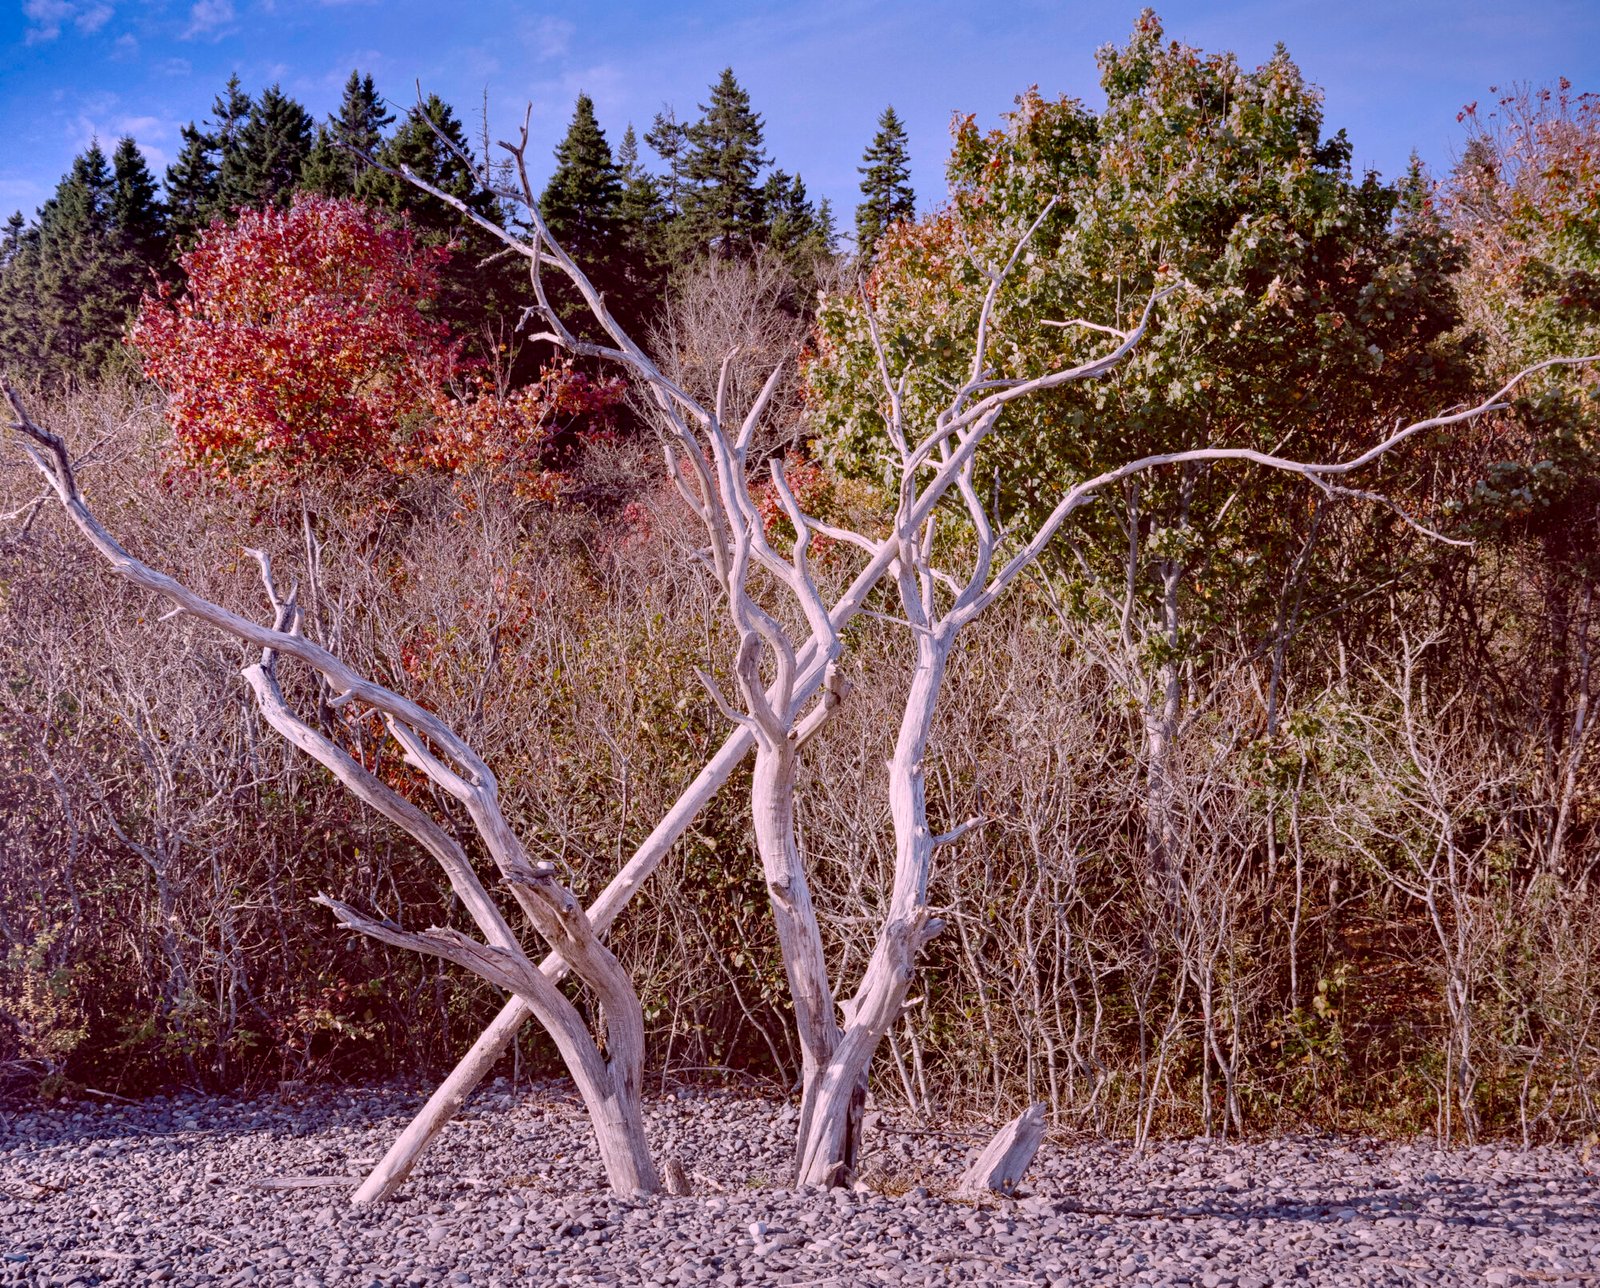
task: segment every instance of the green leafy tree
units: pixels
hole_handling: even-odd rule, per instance
[[[738,83],[731,68],[726,68],[711,89],[710,103],[701,106],[702,118],[688,127],[685,133],[688,149],[682,165],[686,185],[681,198],[680,238],[687,247],[727,257],[760,243],[765,229],[759,175],[767,162],[763,145],[762,119],[751,108],[749,95]]]
[[[30,227],[21,212],[17,210],[7,221],[0,237],[0,363],[20,375],[33,374],[33,355],[37,340],[37,328],[29,314],[35,295],[35,280],[38,264],[38,232],[36,227]]]
[[[1459,515],[1479,541],[1479,560],[1506,571],[1526,595],[1514,619],[1530,660],[1527,701],[1537,709],[1539,743],[1545,748],[1543,798],[1562,803],[1530,817],[1529,825],[1553,872],[1563,850],[1580,843],[1584,710],[1594,700],[1591,659],[1598,640],[1593,606],[1600,587],[1600,376],[1591,370],[1575,380],[1543,379],[1504,416],[1477,434],[1464,465],[1476,482]],[[1553,355],[1600,353],[1600,98],[1574,94],[1564,79],[1554,88],[1512,90],[1481,110],[1474,104],[1460,114],[1469,136],[1461,161],[1443,189],[1441,215],[1465,253],[1458,280],[1462,305],[1491,380]],[[1453,571],[1460,581],[1477,571],[1458,562]]]
[[[1398,193],[1372,176],[1353,178],[1344,135],[1323,136],[1319,96],[1282,49],[1257,70],[1165,40],[1158,19],[1146,11],[1125,48],[1105,47],[1098,56],[1108,107],[1098,117],[1073,100],[1024,95],[1001,129],[985,134],[969,119],[959,125],[949,169],[954,201],[947,210],[883,236],[867,289],[893,373],[915,366],[914,388],[937,391],[963,382],[961,337],[972,334],[986,283],[983,267],[1000,265],[1027,239],[993,319],[994,380],[1027,378],[1096,349],[1105,337],[1070,320],[1126,326],[1156,288],[1173,287],[1156,329],[1114,376],[1011,411],[994,492],[1000,519],[1038,520],[1069,482],[1153,452],[1222,444],[1267,448],[1310,447],[1333,458],[1393,418],[1453,402],[1468,372],[1448,334],[1457,322],[1440,235],[1395,221]],[[1319,512],[1268,479],[1237,498],[1224,471],[1192,469],[1149,478],[1075,530],[1077,554],[1057,570],[1066,599],[1121,630],[1139,663],[1125,681],[1145,710],[1151,859],[1164,866],[1172,844],[1163,798],[1179,720],[1210,656],[1242,627],[1249,644],[1269,651],[1284,640],[1286,584],[1299,579],[1298,603],[1343,599],[1349,576],[1318,557]],[[820,357],[810,368],[811,401],[828,455],[847,471],[876,475],[887,463],[878,380],[862,303],[842,296],[822,311]],[[1394,518],[1362,514],[1373,531],[1357,576],[1392,572]],[[933,404],[910,409],[931,424]]]
[[[33,354],[36,378],[59,381],[90,377],[111,363],[126,315],[126,306],[110,288],[119,268],[112,237],[111,212],[114,182],[106,157],[97,142],[73,161],[72,168],[40,212],[37,259],[30,310],[39,328]]]
[[[870,262],[878,241],[890,225],[915,217],[915,197],[910,182],[909,140],[893,105],[886,107],[878,121],[878,130],[863,156],[863,165],[857,168],[863,176],[860,189],[864,199],[856,211],[856,252],[863,263]]]
[[[384,134],[395,118],[386,108],[371,76],[352,71],[345,85],[340,108],[328,123],[318,128],[314,144],[305,164],[301,187],[331,197],[359,195],[364,187],[363,178],[372,168],[366,159],[375,156],[383,141]]]

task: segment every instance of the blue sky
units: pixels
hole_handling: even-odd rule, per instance
[[[158,173],[176,155],[180,125],[203,116],[231,72],[253,93],[276,80],[320,117],[332,109],[351,68],[372,72],[386,98],[413,102],[416,82],[450,100],[472,131],[485,101],[495,133],[503,138],[531,100],[538,159],[546,165],[580,89],[589,92],[614,146],[630,119],[643,131],[664,102],[691,119],[721,67],[731,65],[765,119],[769,157],[835,203],[845,227],[858,196],[856,166],[884,103],[893,102],[910,130],[919,206],[941,199],[949,120],[958,109],[991,124],[1029,84],[1101,102],[1092,57],[1098,45],[1127,39],[1139,3],[1002,0],[771,3],[727,0],[507,4],[476,0],[448,5],[410,0],[0,0],[0,139],[0,213],[37,208],[90,137],[134,136]],[[1393,175],[1415,148],[1435,167],[1447,166],[1462,137],[1454,116],[1464,102],[1490,99],[1489,86],[1569,77],[1579,89],[1600,89],[1600,5],[1590,1],[1285,0],[1279,3],[1185,2],[1157,6],[1170,36],[1206,50],[1233,49],[1251,65],[1264,60],[1281,39],[1326,97],[1327,124],[1349,130],[1356,162]]]

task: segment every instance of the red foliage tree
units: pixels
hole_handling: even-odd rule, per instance
[[[406,225],[385,224],[360,202],[300,195],[287,211],[243,212],[234,224],[214,223],[182,262],[188,287],[176,297],[167,289],[145,298],[129,339],[143,356],[145,373],[167,391],[178,452],[186,465],[236,477],[280,473],[314,465],[350,470],[407,468],[411,441],[428,423],[448,381],[459,372],[458,350],[445,327],[423,315],[447,251],[418,247]]]
[[[544,368],[539,382],[502,395],[483,381],[475,398],[436,398],[431,432],[415,442],[411,465],[457,476],[484,474],[492,485],[505,485],[523,499],[548,500],[554,497],[563,481],[551,462],[565,441],[611,429],[616,408],[625,395],[625,383],[617,379],[595,381],[562,362]]]
[[[147,375],[166,390],[179,459],[191,469],[254,482],[280,481],[304,469],[324,469],[339,473],[485,472],[525,497],[548,499],[560,485],[547,460],[550,447],[561,435],[607,423],[623,392],[620,382],[593,382],[566,366],[554,367],[529,388],[504,394],[462,360],[459,343],[425,312],[450,251],[418,246],[406,222],[390,223],[358,201],[301,194],[287,211],[242,212],[235,224],[214,223],[183,261],[187,289],[146,297],[129,336]]]

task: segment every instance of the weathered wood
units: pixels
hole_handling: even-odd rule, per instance
[[[234,614],[132,556],[102,525],[82,495],[65,442],[31,420],[14,388],[0,378],[0,385],[16,416],[10,425],[25,438],[24,449],[54,491],[71,520],[115,570],[138,586],[172,599],[181,610],[262,650],[260,661],[243,670],[263,717],[286,740],[324,765],[351,793],[411,835],[439,864],[484,938],[482,943],[455,932],[418,934],[365,917],[345,904],[334,907],[344,925],[382,940],[444,956],[518,995],[549,1032],[586,1103],[609,1181],[620,1194],[655,1193],[661,1186],[644,1133],[639,1094],[644,1053],[642,1007],[625,971],[601,941],[575,897],[557,883],[549,865],[535,865],[499,810],[497,781],[485,762],[447,723],[399,694],[361,675],[334,654],[304,639],[294,595],[280,596],[266,554],[255,551],[275,620],[269,628]],[[285,699],[276,677],[279,654],[295,657],[318,671],[336,692],[335,707],[356,700],[380,713],[411,764],[466,806],[481,840],[516,901],[549,945],[595,995],[605,1024],[605,1053],[573,1004],[527,957],[519,939],[479,880],[459,841],[430,816],[375,776],[333,740],[301,719]]]
[[[957,1194],[967,1197],[978,1197],[990,1193],[1008,1196],[1013,1193],[1033,1160],[1043,1139],[1045,1127],[1045,1105],[1037,1101],[999,1130],[958,1183]]]

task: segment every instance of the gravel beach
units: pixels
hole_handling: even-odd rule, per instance
[[[502,1082],[478,1095],[430,1152],[395,1202],[355,1211],[344,1202],[355,1177],[384,1151],[421,1099],[403,1088],[314,1092],[302,1103],[187,1096],[124,1105],[21,1108],[0,1116],[0,1284],[345,1285],[718,1285],[1031,1284],[1272,1285],[1550,1284],[1600,1288],[1600,1160],[1571,1147],[1451,1149],[1350,1138],[1292,1137],[1261,1143],[1164,1142],[1138,1155],[1123,1141],[1046,1142],[1019,1198],[970,1203],[946,1196],[979,1136],[927,1131],[885,1116],[869,1134],[863,1190],[795,1193],[783,1188],[794,1110],[746,1096],[696,1089],[648,1102],[651,1139],[683,1162],[695,1196],[624,1201],[606,1192],[581,1110],[570,1090],[547,1084],[514,1092]]]

